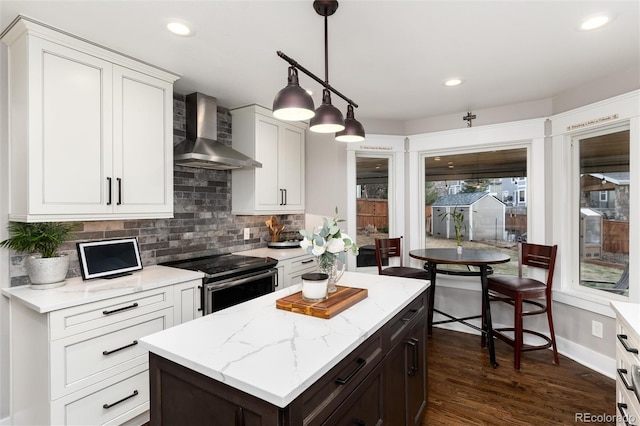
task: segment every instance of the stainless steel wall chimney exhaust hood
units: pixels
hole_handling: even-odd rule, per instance
[[[262,164],[216,140],[217,136],[217,99],[197,92],[186,96],[185,103],[186,129],[186,138],[174,147],[174,163],[184,166],[220,170],[228,170],[242,168],[261,168]]]

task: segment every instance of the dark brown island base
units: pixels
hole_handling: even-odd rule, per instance
[[[428,293],[426,289],[413,298],[360,344],[315,381],[304,385],[304,390],[283,407],[277,405],[158,355],[150,347],[151,425],[157,425],[295,425],[421,425],[427,399],[427,367],[425,346]],[[370,298],[358,303],[375,303],[376,289],[369,287]],[[287,313],[294,321],[298,314]],[[265,363],[261,368],[268,370],[271,366]]]

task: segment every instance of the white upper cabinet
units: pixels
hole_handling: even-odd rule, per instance
[[[306,123],[296,122],[283,122],[273,118],[270,110],[256,105],[231,110],[232,118],[232,134],[233,148],[263,164],[261,168],[249,169],[233,169],[232,174],[232,214],[282,214],[303,213],[305,206],[304,200],[305,158],[304,148]]]
[[[140,218],[165,218],[173,216],[173,160],[172,156],[173,84],[177,76],[21,17],[4,34],[2,40],[9,48],[10,194],[9,219],[16,221],[102,220]]]

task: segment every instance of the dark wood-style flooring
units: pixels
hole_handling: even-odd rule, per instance
[[[428,342],[428,403],[423,425],[567,425],[583,423],[576,417],[577,413],[590,413],[591,419],[602,417],[603,422],[589,422],[590,425],[614,424],[615,406],[615,381],[583,366],[561,355],[559,367],[553,364],[553,357],[551,351],[536,351],[524,353],[520,372],[513,369],[513,348],[496,339],[496,351],[499,367],[494,369],[489,365],[487,348],[480,348],[480,336],[435,328]]]

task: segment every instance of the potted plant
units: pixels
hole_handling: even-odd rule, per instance
[[[57,287],[64,285],[69,264],[68,254],[59,255],[57,251],[62,244],[69,240],[76,224],[55,222],[45,222],[31,223],[11,222],[8,227],[10,238],[0,242],[0,247],[5,247],[23,253],[31,254],[25,259],[25,266],[31,283],[31,287],[35,289],[43,289]]]
[[[461,239],[461,232],[466,229],[466,224],[464,221],[465,217],[463,211],[457,211],[455,207],[452,211],[447,212],[440,215],[442,222],[449,216],[453,221],[456,238],[457,246],[457,251],[459,255],[462,252]]]

